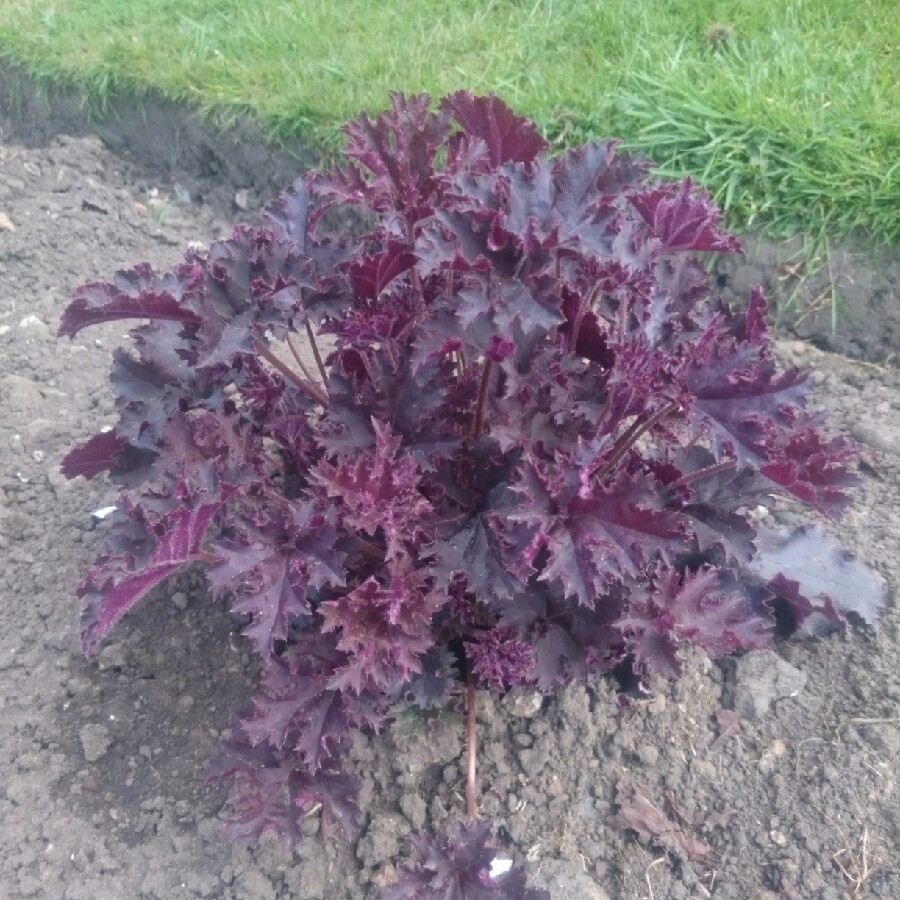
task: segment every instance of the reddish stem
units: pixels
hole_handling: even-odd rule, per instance
[[[474,676],[470,670],[468,677],[467,692],[467,787],[466,791],[467,807],[467,827],[472,826],[477,816],[476,789],[476,754],[477,750],[476,737],[476,697]]]
[[[304,322],[308,337],[320,374],[322,378],[323,386],[328,384],[328,378],[315,338],[314,334],[308,320]]]
[[[289,381],[309,397],[324,406],[328,407],[328,398],[326,394],[314,385],[304,380],[288,367],[257,339],[251,338],[251,345],[253,349]]]
[[[480,384],[476,410],[472,425],[471,432],[473,437],[479,437],[482,431],[484,424],[486,409],[486,405],[489,383],[493,368],[493,362],[489,359],[485,359]]]
[[[576,352],[577,343],[584,317],[587,311],[591,309],[595,301],[601,290],[601,285],[599,282],[586,299],[580,303],[573,325],[570,342],[570,346],[572,353]]]
[[[411,274],[411,281],[414,289],[419,296],[424,298],[424,295],[420,277],[414,265],[410,270]]]
[[[203,550],[191,555],[186,559],[189,561],[206,563],[213,565],[221,562],[223,558],[211,553]]]
[[[600,467],[597,473],[597,477],[602,477],[609,473],[622,458],[631,446],[647,431],[668,415],[678,410],[680,406],[676,403],[671,403],[643,422],[637,419],[617,441],[608,460]]]
[[[685,476],[673,483],[672,487],[677,488],[685,486],[703,478],[734,468],[736,465],[736,459],[730,459],[696,471]]]
[[[284,468],[283,463],[271,454],[263,450],[263,456],[269,464],[279,472],[283,472]]]
[[[286,337],[287,343],[295,360],[306,378],[310,383],[314,383],[315,379],[304,362],[301,354],[294,340],[294,334],[288,333]]]

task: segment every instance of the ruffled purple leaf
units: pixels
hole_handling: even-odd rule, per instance
[[[658,508],[658,497],[650,483],[622,474],[613,485],[594,484],[577,493],[560,479],[539,472],[529,465],[522,469],[512,487],[520,496],[520,505],[509,517],[532,528],[533,536],[525,555],[531,563],[545,550],[547,558],[538,577],[543,581],[560,583],[566,596],[588,607],[614,583],[629,575],[635,575],[644,560],[681,544],[682,536],[678,521],[670,512]]]
[[[323,619],[321,628],[327,632],[338,632],[337,648],[347,654],[347,662],[337,669],[329,681],[329,686],[339,690],[351,690],[358,694],[372,682],[377,688],[388,690],[421,671],[421,657],[435,644],[430,625],[435,610],[435,603],[420,573],[409,570],[392,574],[388,583],[383,585],[372,577],[341,598],[325,601],[319,607]]]
[[[401,866],[399,880],[383,892],[383,900],[551,900],[548,891],[526,888],[524,874],[514,868],[495,878],[490,877],[491,864],[497,856],[497,851],[488,846],[492,828],[488,822],[475,822],[470,828],[458,825],[450,835],[426,836],[416,835],[409,838],[418,859],[416,866]]]
[[[814,429],[810,428],[788,438],[772,461],[760,469],[760,473],[823,514],[836,520],[849,505],[850,499],[842,490],[858,483],[858,477],[847,470],[845,461],[857,455],[859,449],[845,438],[837,437],[825,442]]]
[[[219,540],[211,546],[219,560],[209,569],[208,577],[214,592],[221,595],[227,592],[237,593],[230,607],[236,613],[249,615],[250,621],[244,631],[264,659],[271,653],[275,642],[288,639],[291,620],[308,616],[312,611],[307,596],[309,588],[318,589],[326,586],[341,587],[345,584],[345,554],[337,548],[337,533],[331,512],[319,512],[312,503],[296,503],[286,517],[278,518],[254,527],[244,522],[244,537]]]
[[[63,475],[70,479],[80,476],[90,479],[102,472],[112,469],[127,445],[125,440],[113,430],[100,433],[71,449],[61,461],[60,468]]]
[[[446,97],[441,103],[442,109],[450,111],[466,136],[483,141],[487,149],[490,167],[495,168],[510,162],[530,162],[550,147],[529,120],[515,115],[505,103],[493,94],[476,98],[471,92],[460,91]]]
[[[760,535],[758,553],[748,565],[749,571],[765,581],[768,587],[788,603],[798,632],[805,636],[820,634],[845,624],[846,617],[855,616],[865,623],[872,625],[888,598],[883,577],[866,566],[851,552],[838,545],[820,525],[803,527],[795,532],[765,530]]]
[[[198,290],[201,273],[193,270],[188,277],[173,273],[157,277],[148,263],[141,263],[131,270],[118,272],[112,282],[94,282],[78,288],[73,294],[68,307],[61,318],[58,333],[72,338],[85,327],[105,322],[127,319],[140,319],[165,320],[194,325],[200,324],[199,316],[184,304],[185,297]]]
[[[292,750],[312,774],[327,765],[336,763],[350,734],[351,719],[346,698],[340,691],[330,688],[328,684],[334,674],[347,660],[346,654],[337,649],[333,636],[308,632],[281,657],[270,657],[264,662],[261,693],[253,698],[252,707],[241,719],[242,730],[253,746],[265,741],[275,750]],[[375,713],[376,697],[368,725],[376,725],[382,716]]]
[[[390,283],[401,274],[412,268],[417,258],[410,252],[406,242],[394,240],[381,251],[354,262],[348,267],[348,272],[356,298],[363,300],[376,300]]]
[[[699,646],[713,659],[738,651],[770,647],[773,639],[774,621],[770,610],[755,604],[752,596],[738,584],[723,583],[720,573],[710,566],[693,573],[681,574],[673,569],[665,569],[658,574],[649,590],[635,590],[627,615],[617,624],[628,636],[628,647],[634,658],[636,671],[655,672],[674,679],[682,673],[677,653],[678,647],[686,642]]]
[[[310,209],[310,195],[304,180],[299,178],[281,194],[276,200],[265,207],[263,217],[271,229],[276,242],[282,244],[291,244],[303,248],[307,243]]]
[[[708,192],[703,188],[696,192],[692,179],[686,178],[676,186],[667,185],[633,194],[630,199],[651,228],[653,236],[658,239],[667,251],[741,252],[742,248],[738,239],[717,227],[722,217],[720,212],[711,201]]]
[[[320,770],[314,773],[295,766],[290,757],[276,751],[265,743],[251,744],[239,724],[236,720],[232,729],[234,736],[220,744],[218,753],[208,765],[207,781],[233,780],[228,802],[234,811],[226,822],[226,832],[232,841],[251,847],[256,846],[267,831],[275,831],[287,851],[302,840],[301,821],[317,803],[321,803],[326,817],[341,827],[348,839],[354,838],[359,829],[359,809],[352,800],[357,788],[355,779],[334,771]]]
[[[341,515],[347,526],[369,536],[383,531],[388,561],[398,559],[410,544],[419,543],[429,532],[428,523],[433,517],[431,506],[419,489],[422,473],[419,464],[409,456],[397,457],[402,443],[398,436],[392,435],[389,427],[373,419],[372,424],[376,437],[374,453],[359,453],[353,463],[341,461],[337,466],[324,461],[310,474],[313,481],[324,489],[328,496],[339,502]]]
[[[189,562],[208,559],[201,551],[210,524],[223,505],[224,498],[189,509],[180,508],[172,512],[154,527],[150,526],[140,507],[127,504],[121,507],[112,523],[106,551],[89,570],[78,589],[79,596],[87,598],[81,621],[82,645],[86,654],[93,655],[110,629],[154,587]]]
[[[749,344],[737,345],[722,343],[713,345],[686,363],[682,373],[684,386],[691,396],[690,417],[697,431],[707,436],[717,459],[726,454],[734,456],[740,466],[751,465],[758,469],[771,462],[786,439],[790,438],[808,392],[804,376],[795,371],[777,373],[773,362]]]
[[[675,456],[676,470],[688,482],[689,499],[676,505],[680,514],[689,519],[701,551],[707,549],[712,543],[719,542],[734,559],[744,563],[753,557],[755,550],[756,530],[746,516],[739,513],[739,509],[752,508],[768,500],[774,489],[769,480],[750,467],[738,468],[736,464],[726,460],[724,469],[708,451],[695,447]]]

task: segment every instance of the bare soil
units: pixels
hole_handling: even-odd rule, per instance
[[[254,210],[303,164],[269,147],[246,125],[226,137],[173,106],[153,101],[91,125],[72,100],[47,104],[13,78],[0,107],[0,769],[0,900],[34,897],[67,900],[294,900],[370,898],[390,879],[406,833],[463,815],[463,732],[451,723],[428,735],[359,737],[351,765],[361,780],[365,827],[354,845],[320,833],[317,817],[307,820],[308,837],[292,855],[272,841],[253,851],[227,844],[220,830],[226,789],[202,785],[204,767],[234,710],[244,704],[254,682],[250,656],[235,622],[207,597],[201,573],[190,573],[158,591],[120,624],[96,661],[79,654],[74,587],[100,546],[103,528],[90,513],[114,502],[117,493],[105,483],[63,480],[57,464],[70,445],[116,419],[107,379],[111,350],[125,335],[119,323],[89,330],[73,342],[55,338],[56,323],[72,288],[142,260],[170,268],[190,240],[208,244]],[[889,365],[900,339],[887,312],[876,335],[855,334],[857,361],[782,336],[776,348],[784,363],[809,368],[833,430],[852,433],[865,447],[855,505],[832,531],[884,577],[891,598],[878,624],[716,664],[691,654],[680,683],[655,683],[655,697],[621,709],[609,680],[575,685],[542,699],[525,692],[479,697],[481,811],[499,826],[500,841],[555,898],[793,900],[900,896],[900,618],[895,593],[900,573],[900,373]],[[723,292],[740,292],[742,278],[782,283],[777,261],[763,255],[719,274]],[[839,259],[842,284],[862,284],[875,265],[858,247]],[[897,259],[880,255],[878,304],[897,306]],[[788,526],[807,519],[801,511],[780,506],[759,514]]]

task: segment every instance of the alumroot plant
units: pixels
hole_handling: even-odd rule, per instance
[[[749,510],[774,493],[790,494],[830,517],[842,511],[852,448],[842,439],[825,440],[805,407],[807,383],[798,371],[777,372],[769,346],[760,290],[737,313],[715,296],[695,252],[739,252],[706,193],[692,184],[648,182],[648,163],[617,152],[615,142],[591,143],[553,158],[535,128],[497,99],[460,92],[431,107],[427,96],[392,96],[392,109],[372,121],[366,114],[347,126],[346,166],[300,179],[267,208],[258,227],[241,226],[203,255],[190,250],[175,271],[158,276],[147,264],[77,289],[61,321],[61,335],[116,318],[148,320],[131,330],[132,350],[115,350],[112,375],[120,421],[71,451],[62,464],[67,476],[106,474],[125,489],[100,555],[80,585],[83,648],[92,654],[113,625],[153,587],[188,563],[204,563],[213,596],[226,598],[260,659],[262,684],[210,767],[211,778],[233,778],[231,837],[251,845],[271,828],[289,845],[300,839],[300,819],[315,803],[351,837],[359,827],[354,780],[341,769],[353,727],[377,730],[410,704],[432,716],[477,686],[501,691],[518,684],[543,689],[628,663],[637,675],[679,675],[679,647],[692,642],[714,656],[772,645],[776,618],[792,630],[813,617],[844,624],[839,600],[808,588],[803,566],[767,566]],[[392,897],[540,897],[514,872],[492,880],[487,825],[475,822],[472,778],[468,826],[445,838],[415,840],[421,863],[389,891]],[[371,229],[359,236],[326,227],[348,205],[363,209]]]

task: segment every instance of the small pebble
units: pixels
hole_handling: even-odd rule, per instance
[[[80,730],[79,735],[85,759],[89,762],[95,762],[101,759],[108,751],[112,743],[112,736],[107,726],[96,724],[87,724]]]
[[[504,698],[504,708],[510,715],[525,718],[533,718],[542,708],[542,697],[539,692],[526,688],[514,688]]]

